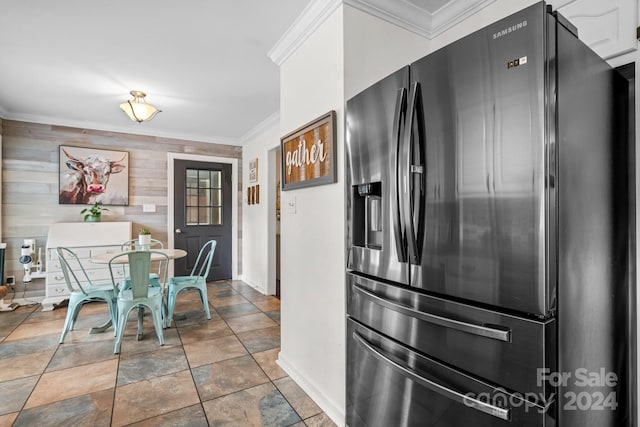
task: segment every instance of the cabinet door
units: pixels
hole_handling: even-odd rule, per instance
[[[549,0],[548,2],[561,14],[578,28],[579,38],[601,56],[606,59],[621,55],[637,48],[636,32],[637,22],[637,0]]]

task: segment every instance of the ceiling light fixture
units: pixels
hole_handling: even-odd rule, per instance
[[[120,104],[120,108],[125,112],[130,119],[139,123],[153,119],[157,113],[162,112],[145,101],[146,94],[144,92],[132,90],[130,93],[133,97],[133,99]]]

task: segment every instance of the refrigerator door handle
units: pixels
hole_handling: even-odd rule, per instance
[[[460,331],[471,334],[485,337],[507,342],[511,342],[511,331],[492,328],[485,326],[461,321],[441,316],[420,311],[400,303],[383,298],[359,286],[354,284],[352,288],[378,304],[397,312],[443,327]]]
[[[402,159],[404,166],[401,183],[403,196],[401,212],[403,213],[403,217],[407,241],[409,261],[413,264],[420,265],[420,260],[413,214],[413,210],[416,200],[414,200],[413,177],[413,173],[424,174],[423,165],[419,164],[412,164],[412,143],[414,136],[413,130],[420,87],[418,82],[412,82],[411,87],[409,105],[407,109],[407,114],[408,120],[406,125],[402,147]]]
[[[366,349],[375,357],[382,362],[388,365],[410,380],[423,386],[441,395],[466,406],[506,421],[510,421],[510,410],[498,407],[473,398],[471,394],[464,394],[425,378],[385,356],[382,352],[377,349],[355,330],[352,334],[354,340]]]
[[[399,262],[407,262],[406,244],[404,238],[402,219],[402,207],[400,203],[400,177],[402,173],[400,160],[402,124],[406,111],[406,88],[402,88],[397,91],[394,117],[393,136],[396,148],[395,169],[395,195],[391,196],[393,214],[392,212],[394,234],[397,254]]]

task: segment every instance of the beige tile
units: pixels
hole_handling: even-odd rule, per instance
[[[115,389],[112,388],[67,399],[36,407],[23,410],[19,415],[15,423],[15,427],[29,426],[62,426],[85,427],[106,427],[110,425]]]
[[[239,391],[251,387],[269,382],[268,378],[250,356],[236,358],[198,367],[192,369],[192,374],[201,399],[204,401]]]
[[[238,291],[243,297],[252,302],[263,301],[272,298],[271,296],[265,295],[258,291],[254,289],[249,289],[251,290],[240,290]]]
[[[256,353],[279,347],[281,341],[280,326],[267,327],[269,328],[258,329],[237,334],[238,338],[250,353]]]
[[[242,344],[234,335],[210,340],[196,342],[184,345],[184,349],[191,368],[228,359],[246,355],[247,351]]]
[[[122,426],[164,414],[199,403],[199,398],[189,370],[183,371],[122,386],[116,389],[112,422],[112,426]]]
[[[138,341],[136,337],[136,328],[134,328],[129,332],[125,332],[125,336],[123,338],[121,349],[121,356],[125,356],[159,350],[167,350],[173,347],[182,345],[176,329],[163,329],[164,345],[160,347],[159,341],[154,328],[147,328],[143,333],[142,341]]]
[[[299,415],[304,419],[322,413],[322,410],[317,405],[297,384],[294,380],[288,377],[277,380],[273,382],[280,391],[291,404]]]
[[[60,335],[64,323],[64,319],[60,319],[56,320],[53,320],[49,322],[44,322],[24,323],[18,326],[3,342],[7,342],[12,341],[41,336],[56,334]]]
[[[83,394],[90,393],[115,387],[118,364],[118,360],[114,359],[96,363],[43,374],[25,406],[25,408],[29,408],[78,396]]]
[[[0,427],[11,427],[13,424],[19,413],[20,412],[15,412],[13,413],[8,414],[1,416],[0,417]]]
[[[231,305],[222,307],[216,307],[215,309],[218,314],[224,319],[228,319],[230,318],[244,316],[244,315],[260,313],[260,310],[256,306],[252,304],[247,302],[247,303]]]
[[[280,310],[281,305],[280,304],[280,300],[274,297],[269,297],[266,299],[262,300],[253,302],[254,305],[264,312],[278,310]]]
[[[53,356],[55,349],[42,352],[34,353],[2,359],[2,365],[4,368],[0,370],[0,382],[37,375],[42,374]]]
[[[236,426],[251,427],[274,426],[287,426],[296,425],[300,418],[277,390],[271,384],[267,383],[215,399],[203,402],[203,406],[206,413],[210,426]]]
[[[102,341],[114,341],[114,333],[113,328],[110,328],[105,331],[101,333],[90,334],[88,329],[84,328],[85,329],[75,329],[67,333],[63,345],[78,343],[82,343]],[[98,324],[96,323],[94,326]]]
[[[67,308],[58,309],[47,311],[35,310],[24,322],[25,324],[39,322],[48,322],[54,320],[66,319]]]
[[[31,377],[23,378],[0,383],[0,414],[2,415],[20,411],[31,394],[39,379],[39,376],[33,376]]]
[[[217,297],[213,297],[209,296],[209,300],[211,304],[214,308],[217,307],[221,307],[240,304],[249,302],[243,296],[239,295],[230,295],[232,296]]]
[[[277,361],[280,350],[280,348],[273,349],[253,354],[254,358],[259,365],[271,380],[274,380],[286,377],[287,373],[278,366]]]
[[[314,416],[304,420],[306,426],[311,427],[338,427],[325,413],[321,413],[321,414]]]
[[[202,427],[209,427],[207,421],[202,405],[198,404],[155,417],[144,420],[137,423],[130,424],[129,427],[145,427],[168,426]]]
[[[236,334],[249,331],[271,327],[278,326],[275,322],[263,313],[259,313],[228,319],[227,322],[229,326]]]
[[[187,344],[195,342],[213,339],[234,334],[224,321],[213,321],[179,327],[179,332],[180,338],[183,344]]]
[[[117,358],[118,356],[113,354],[113,341],[100,340],[95,342],[71,343],[66,343],[60,346],[46,369],[48,372],[70,368]]]

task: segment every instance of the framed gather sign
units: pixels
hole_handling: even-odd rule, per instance
[[[333,110],[281,138],[282,176],[282,189],[287,190],[333,183],[337,179],[336,166],[336,137],[335,130],[336,114]]]

